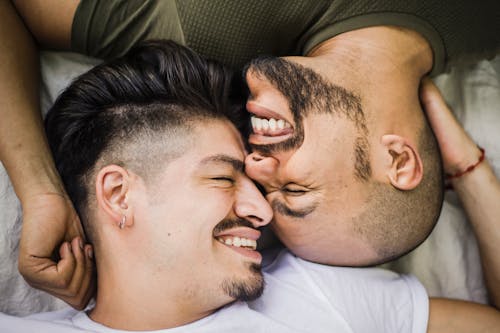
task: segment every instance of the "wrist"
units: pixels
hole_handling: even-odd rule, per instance
[[[22,204],[36,197],[49,194],[57,194],[62,196],[66,196],[64,186],[52,160],[51,156],[38,155],[34,156],[26,156],[10,163],[6,163],[5,167],[7,171],[14,188],[15,192]]]
[[[479,146],[475,145],[469,149],[467,149],[468,153],[464,154],[464,155],[459,161],[455,163],[451,166],[445,169],[445,173],[450,176],[463,173],[469,168],[474,165],[479,164],[478,162],[483,158],[484,160],[485,152]]]
[[[448,181],[452,181],[460,178],[472,172],[482,164],[484,164],[485,156],[485,151],[483,148],[476,146],[475,153],[470,155],[466,158],[454,168],[452,172],[447,172],[446,177]]]

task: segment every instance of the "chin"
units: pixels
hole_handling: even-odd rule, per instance
[[[237,278],[228,279],[223,282],[222,287],[226,294],[235,300],[249,302],[247,301],[252,301],[260,297],[264,290],[264,279],[261,270],[260,265],[254,264],[250,264],[249,269],[251,273],[250,277],[237,279]]]

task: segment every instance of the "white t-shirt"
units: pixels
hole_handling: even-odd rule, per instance
[[[194,333],[211,332],[333,332],[355,332],[386,333],[395,332],[426,333],[428,316],[428,298],[424,288],[414,277],[399,275],[390,271],[372,268],[351,268],[333,267],[310,263],[296,257],[283,249],[270,264],[265,267],[264,273],[266,284],[264,294],[258,300],[248,303],[236,302],[225,307],[211,315],[195,322],[179,327],[157,331],[173,333],[186,332]],[[0,332],[70,333],[75,332],[122,332],[104,326],[91,320],[84,312],[68,308],[61,311],[42,313],[23,318],[0,314]]]

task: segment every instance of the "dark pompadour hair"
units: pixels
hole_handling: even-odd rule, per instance
[[[188,133],[190,123],[211,119],[229,119],[241,131],[248,122],[242,109],[242,100],[236,89],[231,89],[234,77],[230,71],[218,63],[204,59],[191,50],[173,42],[156,40],[145,42],[131,49],[125,56],[97,66],[77,78],[57,99],[47,115],[45,122],[47,135],[57,168],[62,178],[68,193],[84,223],[88,235],[93,233],[85,221],[90,179],[95,166],[100,160],[121,165],[127,164],[120,155],[123,147],[144,137],[152,141],[160,134],[170,131]]]

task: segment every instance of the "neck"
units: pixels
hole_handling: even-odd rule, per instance
[[[317,67],[316,71],[327,77],[329,81],[352,91],[361,97],[363,107],[368,122],[376,126],[371,126],[372,135],[379,136],[390,132],[411,137],[415,130],[415,124],[423,121],[423,115],[419,101],[418,92],[421,78],[432,69],[432,51],[427,41],[417,33],[412,31],[393,27],[385,27],[381,26],[357,30],[341,34],[321,44],[313,50],[306,58]]]
[[[190,300],[181,283],[177,286],[173,283],[155,278],[155,274],[147,270],[143,270],[123,262],[116,265],[108,262],[101,264],[107,268],[98,267],[98,272],[106,272],[98,275],[98,291],[95,308],[90,313],[91,319],[106,326],[117,329],[132,330],[157,330],[181,326],[208,316],[217,309],[203,310],[201,305],[195,304]],[[123,266],[129,269],[122,270]]]
[[[364,77],[375,77],[393,75],[419,81],[432,67],[432,51],[427,41],[419,34],[410,30],[395,27],[377,26],[347,32],[334,37],[322,43],[310,52],[309,57],[326,58],[336,62],[342,69],[347,70],[351,74]]]

